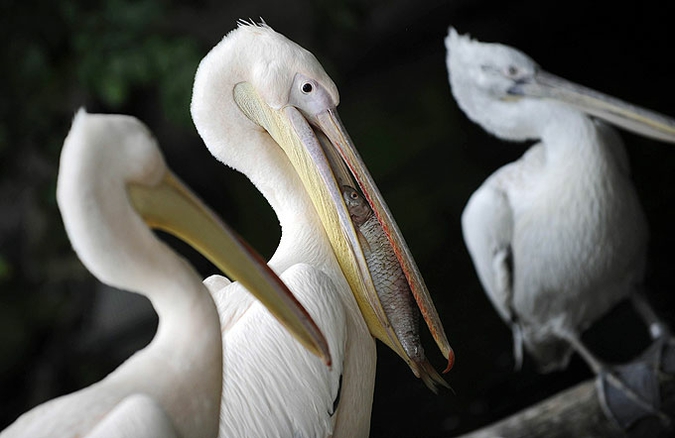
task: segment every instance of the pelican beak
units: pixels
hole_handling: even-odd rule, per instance
[[[509,90],[510,94],[516,96],[527,96],[557,100],[573,106],[586,113],[638,134],[666,142],[675,143],[675,119],[663,115],[634,105],[563,79],[543,71],[537,71],[534,75],[519,82]]]
[[[235,85],[234,98],[242,112],[251,120],[265,129],[285,152],[304,184],[322,221],[338,261],[349,284],[371,333],[391,348],[413,368],[411,359],[405,352],[392,327],[381,304],[355,230],[340,189],[341,184],[358,185],[375,213],[396,254],[423,316],[441,352],[448,360],[448,371],[454,361],[454,353],[448,342],[440,319],[419,271],[395,221],[367,169],[353,145],[334,108],[327,109],[314,115],[305,115],[293,106],[286,106],[280,109],[271,108],[263,101],[250,83],[243,82]]]
[[[330,366],[331,360],[327,342],[314,321],[285,285],[254,250],[230,228],[226,225],[186,186],[168,171],[163,180],[155,187],[132,185],[128,187],[129,196],[133,205],[150,227],[168,232],[186,242],[206,257],[217,267],[234,280],[238,281],[263,303],[270,311],[302,345]]]

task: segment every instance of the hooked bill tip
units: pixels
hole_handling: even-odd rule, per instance
[[[455,362],[455,355],[453,350],[451,348],[448,355],[448,363],[446,368],[445,369],[442,373],[445,374],[449,372],[453,367]]]

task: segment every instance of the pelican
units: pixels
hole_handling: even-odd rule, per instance
[[[289,321],[289,327],[315,352],[328,358],[324,340],[311,320],[280,281],[256,255],[212,214],[168,169],[154,139],[147,128],[133,117],[117,115],[91,115],[82,110],[76,115],[63,147],[57,186],[57,199],[67,233],[77,254],[90,271],[105,284],[146,295],[159,315],[158,332],[149,346],[134,355],[103,380],[77,392],[49,401],[24,414],[0,434],[3,438],[18,437],[217,437],[221,393],[222,356],[219,318],[215,304],[193,268],[154,236],[147,224],[172,232],[192,244],[227,273],[247,283],[252,293],[264,300],[269,307]]]
[[[519,51],[503,45],[481,43],[450,29],[446,40],[447,64],[452,92],[459,106],[469,118],[497,137],[512,141],[539,140],[519,160],[504,166],[491,175],[471,197],[462,215],[462,228],[465,242],[482,285],[497,311],[513,331],[516,363],[521,363],[523,345],[544,372],[565,368],[572,352],[577,351],[598,375],[601,388],[607,383],[620,390],[619,394],[610,388],[602,392],[604,407],[626,428],[637,418],[618,414],[624,401],[631,409],[654,414],[659,403],[640,389],[628,389],[630,376],[621,377],[593,355],[580,339],[581,333],[621,300],[631,296],[656,337],[663,337],[667,330],[655,317],[640,293],[643,281],[648,233],[646,219],[630,177],[629,162],[621,140],[614,129],[600,119],[649,137],[675,143],[675,121],[663,116],[569,82],[542,71],[534,61]]]
[[[425,375],[405,353],[382,309],[340,189],[342,183],[361,189],[379,219],[397,253],[423,315],[441,351],[451,364],[454,358],[433,303],[396,224],[335,112],[339,101],[337,88],[313,55],[264,24],[241,23],[215,46],[200,63],[194,82],[191,112],[196,127],[209,151],[220,161],[247,176],[267,200],[279,219],[282,233],[279,245],[268,264],[281,277],[326,335],[333,361],[331,368],[326,368],[291,342],[290,338],[274,329],[266,311],[216,278],[208,280],[217,304],[231,310],[220,314],[223,328],[224,362],[220,436],[368,436],[376,365],[375,336],[397,352],[420,378]]]

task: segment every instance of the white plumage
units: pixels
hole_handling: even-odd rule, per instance
[[[210,255],[210,244],[227,247],[213,252],[229,251],[233,264],[225,258],[212,260],[228,273],[245,281],[270,281],[271,276],[267,267],[259,264],[234,235],[220,224],[194,195],[173,176],[166,166],[155,140],[145,126],[132,117],[113,115],[90,115],[81,110],[76,116],[63,148],[57,188],[57,199],[70,240],[80,259],[97,278],[109,285],[143,294],[149,298],[160,318],[157,333],[150,345],[130,358],[103,380],[79,391],[47,402],[26,413],[0,434],[3,438],[18,437],[215,437],[218,433],[222,371],[222,347],[217,309],[207,289],[191,266],[156,238],[144,221],[178,234]],[[257,295],[271,297],[289,293],[277,282],[254,289]],[[207,218],[196,225],[198,230],[190,230],[190,221]],[[164,218],[165,211],[174,212],[175,216]],[[180,219],[189,217],[187,225]],[[291,306],[301,315],[301,309]]]
[[[621,300],[629,296],[638,297],[643,281],[648,233],[646,219],[630,177],[629,163],[621,140],[613,128],[588,114],[601,118],[647,136],[671,142],[675,141],[675,122],[667,117],[636,107],[553,76],[540,70],[537,64],[521,52],[503,45],[480,43],[451,29],[445,42],[448,50],[447,65],[453,94],[459,106],[469,118],[497,137],[513,141],[538,140],[519,160],[504,166],[491,175],[471,197],[462,215],[462,228],[465,241],[483,288],[502,318],[510,325],[514,335],[514,349],[517,363],[522,362],[522,345],[533,356],[543,372],[566,367],[573,349],[578,351],[596,372],[603,373],[606,367],[581,343],[580,334]]]
[[[192,113],[197,128],[205,143],[218,159],[246,175],[262,193],[277,214],[282,230],[281,242],[269,263],[309,311],[327,337],[333,362],[331,369],[298,348],[295,342],[282,334],[266,311],[251,301],[244,291],[232,290],[234,285],[212,293],[221,312],[224,350],[223,393],[220,436],[364,436],[368,435],[375,371],[375,344],[359,311],[350,287],[340,269],[320,220],[300,179],[282,150],[267,133],[247,119],[232,99],[232,90],[236,84],[253,76],[252,81],[260,90],[276,89],[267,85],[267,80],[281,81],[274,73],[287,68],[286,63],[298,63],[296,46],[267,27],[242,26],[228,34],[203,60],[197,72],[193,94]],[[341,410],[354,411],[353,415],[330,414],[344,372]],[[256,59],[262,59],[259,70],[247,71]],[[281,107],[276,95],[270,95],[272,106]],[[280,83],[278,87],[289,91],[291,83]],[[255,348],[243,350],[255,340]],[[319,78],[326,82],[327,77],[324,72]],[[263,64],[272,58],[270,67]],[[254,363],[256,368],[244,369]],[[272,49],[275,57],[267,55]]]
[[[629,128],[650,136],[673,141],[673,122],[666,118],[572,84],[541,71],[534,61],[515,49],[498,44],[484,44],[459,35],[452,28],[447,39],[449,76],[453,93],[460,107],[469,118],[500,138],[519,141],[539,139],[518,161],[506,165],[491,175],[469,200],[462,217],[464,237],[481,282],[500,315],[511,325],[542,368],[549,370],[565,366],[570,354],[569,337],[575,337],[619,301],[638,289],[643,280],[647,234],[646,220],[630,178],[629,163],[621,140],[613,129],[601,121],[588,117],[586,112],[600,117],[608,113],[615,124],[624,119]]]
[[[269,264],[281,277],[309,312],[327,338],[333,360],[332,368],[328,369],[296,345],[269,317],[266,311],[233,285],[226,286],[220,278],[211,278],[208,282],[220,310],[224,349],[223,399],[220,436],[336,436],[355,437],[368,435],[374,385],[376,354],[372,331],[400,353],[402,349],[372,306],[373,302],[360,302],[357,292],[371,282],[375,306],[379,305],[369,275],[354,269],[355,258],[364,260],[338,185],[325,157],[337,150],[347,165],[364,190],[377,202],[382,202],[370,177],[352,147],[335,111],[339,99],[336,87],[313,55],[265,25],[242,24],[223,39],[202,61],[196,75],[191,109],[194,122],[207,147],[218,160],[246,175],[269,202],[280,222],[282,233],[279,245]],[[383,212],[387,206],[377,206],[375,210]],[[243,348],[255,341],[255,348]]]

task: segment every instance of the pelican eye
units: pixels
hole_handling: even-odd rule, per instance
[[[510,65],[512,66],[508,66],[506,70],[507,75],[513,77],[517,75],[518,73],[518,68],[514,66]]]
[[[307,82],[303,84],[301,88],[303,93],[309,93],[313,91],[313,87],[311,83]]]

